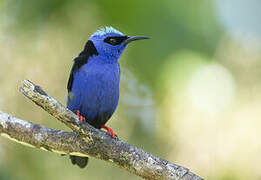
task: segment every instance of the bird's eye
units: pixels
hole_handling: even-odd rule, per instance
[[[117,44],[117,40],[113,38],[110,38],[109,41],[110,44],[115,45]]]
[[[127,36],[114,36],[112,37],[108,37],[104,39],[104,43],[105,42],[112,45],[118,45],[122,43],[122,42],[128,38]]]

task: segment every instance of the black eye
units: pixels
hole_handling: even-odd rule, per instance
[[[113,38],[111,38],[110,37],[109,42],[111,45],[116,45],[117,44],[117,40]]]
[[[112,45],[118,45],[122,43],[122,42],[128,38],[127,36],[115,36],[113,37],[108,37],[104,39],[104,43],[105,42]]]

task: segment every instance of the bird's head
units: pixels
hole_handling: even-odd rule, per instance
[[[135,40],[148,39],[148,37],[144,36],[127,36],[123,34],[117,30],[111,27],[106,27],[101,29],[100,29],[93,34],[92,35],[89,40],[91,40],[93,43],[99,55],[102,55],[109,59],[114,60],[119,58],[126,47],[129,43],[135,41]]]

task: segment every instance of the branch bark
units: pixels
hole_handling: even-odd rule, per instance
[[[155,156],[129,144],[117,138],[113,138],[103,131],[94,128],[87,123],[82,123],[75,114],[66,108],[60,103],[46,93],[38,86],[27,80],[22,80],[20,90],[24,95],[67,126],[73,130],[73,132],[68,132],[52,129],[19,119],[8,114],[0,112],[0,134],[22,144],[61,154],[65,154],[81,156],[89,156],[110,162],[117,166],[137,175],[145,179],[156,180],[203,180],[200,177],[192,173],[188,169]]]

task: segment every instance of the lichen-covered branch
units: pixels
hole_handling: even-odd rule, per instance
[[[20,90],[23,94],[74,131],[75,132],[66,132],[58,130],[54,130],[22,120],[16,118],[4,113],[0,113],[0,133],[12,139],[24,144],[50,151],[63,154],[71,154],[81,156],[89,156],[110,162],[135,174],[145,179],[156,180],[176,180],[180,179],[185,180],[201,180],[201,178],[191,172],[186,168],[172,163],[155,156],[116,138],[113,138],[106,133],[78,120],[77,116],[42,90],[40,87],[35,85],[27,80],[23,80]]]
[[[81,145],[85,143],[78,135],[77,133],[73,132],[67,132],[60,130],[56,130],[48,128],[26,121],[22,120],[0,111],[0,134],[3,136],[8,138],[13,141],[17,142],[30,147],[34,147],[39,148],[43,150],[64,154],[78,155],[81,154],[81,156],[87,156],[81,148],[80,144]]]

